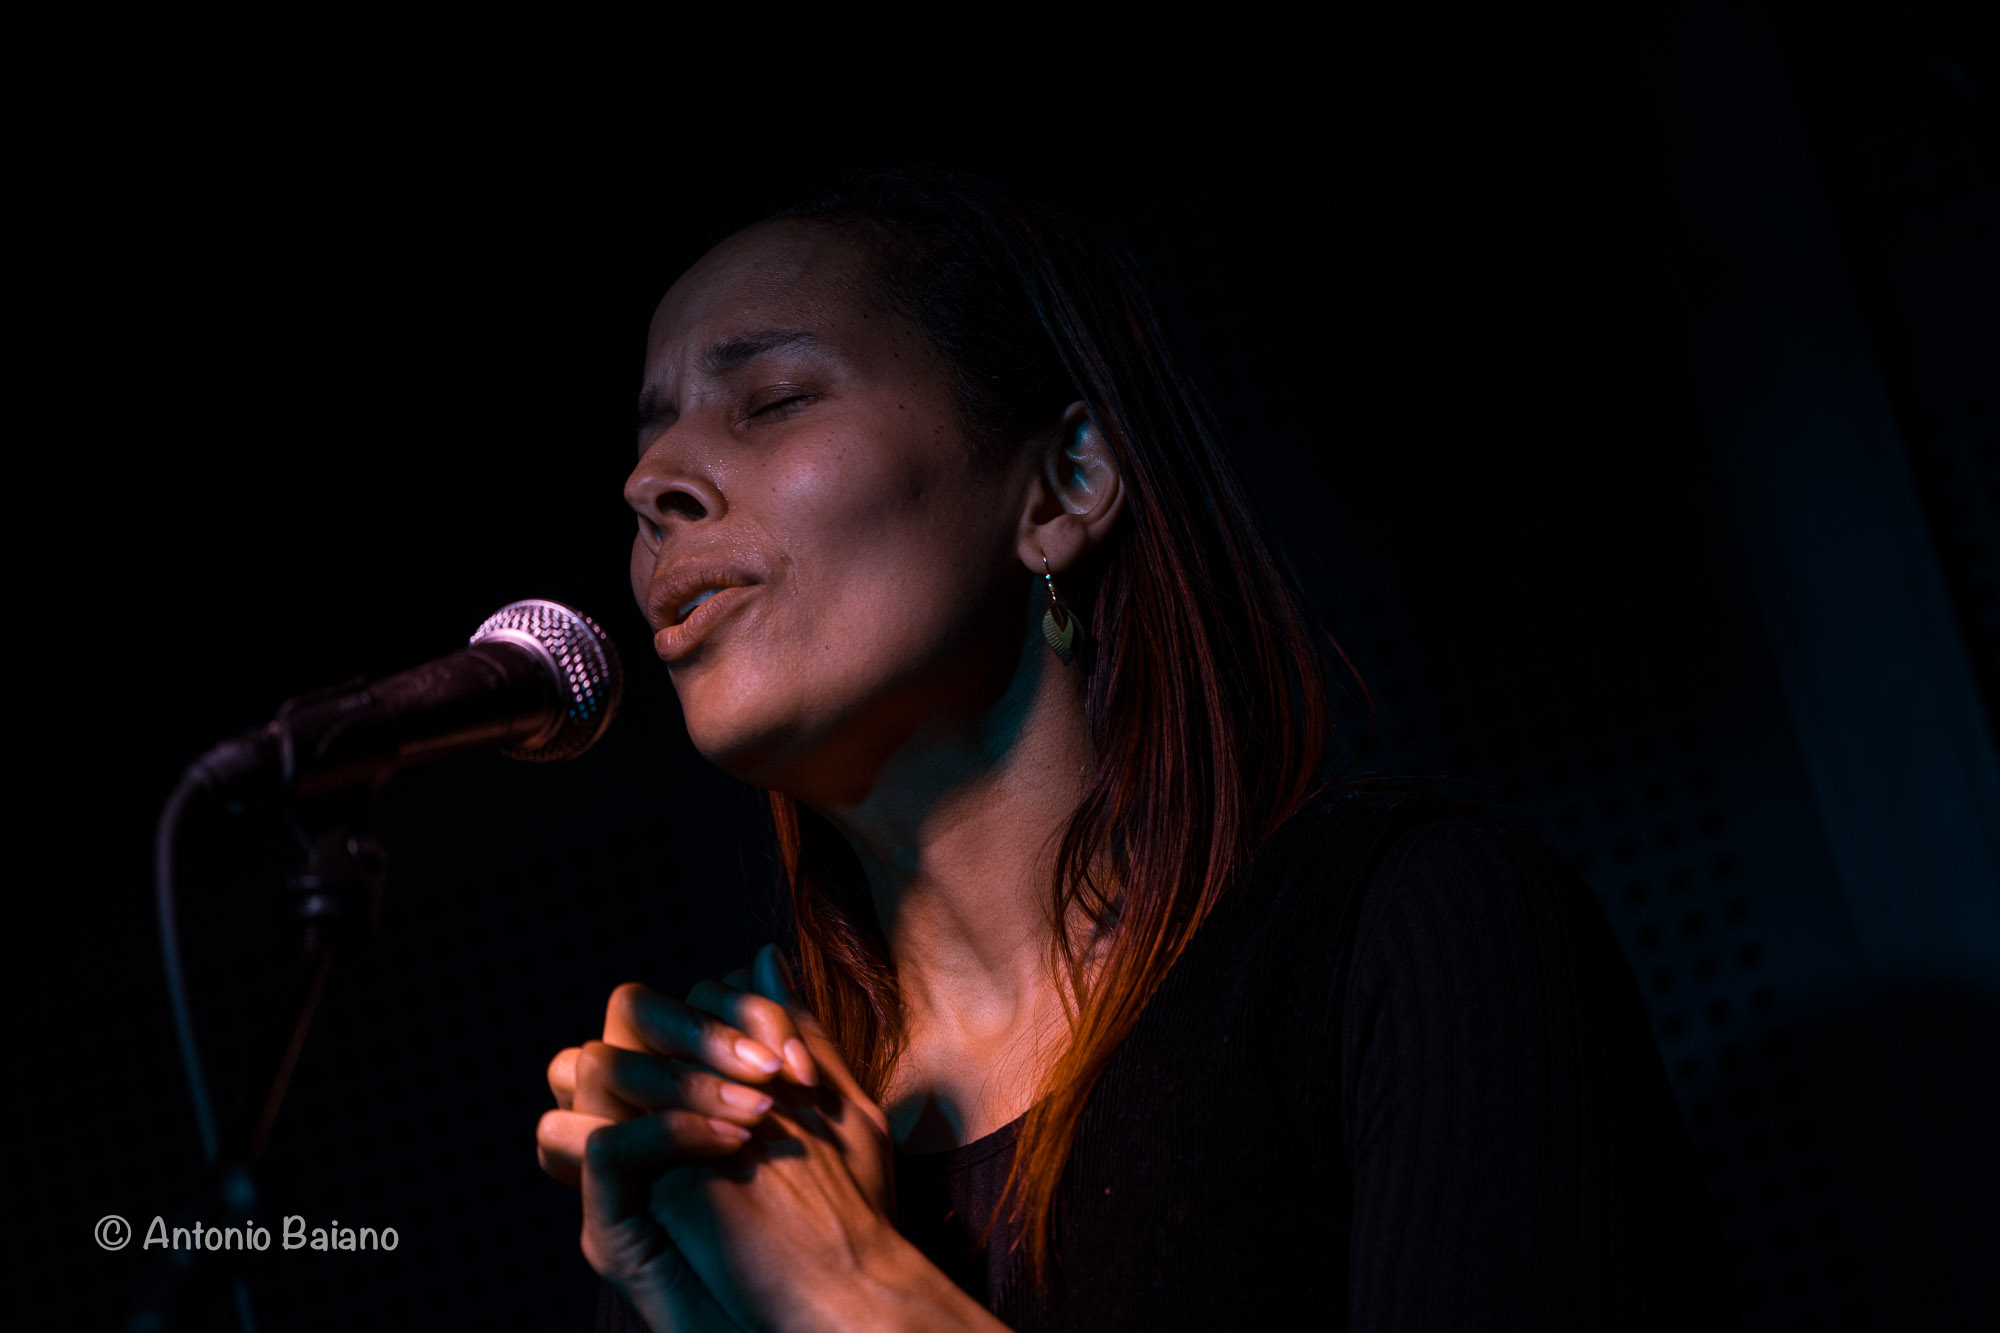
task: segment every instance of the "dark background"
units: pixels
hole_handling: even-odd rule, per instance
[[[399,775],[380,804],[392,875],[379,939],[335,975],[269,1155],[270,1214],[398,1229],[394,1254],[267,1255],[253,1283],[262,1328],[586,1328],[594,1280],[576,1249],[576,1201],[533,1164],[548,1056],[597,1031],[609,989],[631,978],[675,991],[741,961],[776,929],[776,874],[757,800],[694,756],[625,584],[632,403],[647,315],[676,273],[726,230],[848,166],[931,159],[969,166],[1096,220],[1150,266],[1271,525],[1380,705],[1363,772],[1431,775],[1533,822],[1582,870],[1626,944],[1725,1228],[1748,1329],[1973,1328],[1995,1320],[1996,789],[1991,726],[2000,667],[1995,94],[1990,49],[1956,8],[1886,3],[1679,6],[1640,18],[1533,7],[1388,7],[1292,26],[998,31],[968,18],[892,45],[747,17],[740,29],[533,33],[503,60],[422,25],[376,34],[230,34],[259,53],[237,60],[202,33],[120,31],[116,61],[75,37],[17,141],[23,358],[9,494],[27,607],[14,635],[20,750],[4,1138],[10,1327],[113,1328],[146,1262],[91,1243],[98,1216],[171,1214],[195,1186],[196,1138],[167,1018],[150,897],[152,820],[182,764],[298,692],[446,653],[503,602],[550,595],[590,610],[621,645],[630,673],[624,714],[581,761],[537,770],[487,755]],[[181,866],[189,973],[211,1077],[228,1106],[274,995],[283,944],[276,890],[296,860],[278,829],[204,810],[189,820]]]

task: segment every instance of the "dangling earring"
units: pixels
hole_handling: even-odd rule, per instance
[[[1051,603],[1042,617],[1042,630],[1045,641],[1066,667],[1072,663],[1081,634],[1079,622],[1070,609],[1061,602],[1056,593],[1046,557],[1044,555],[1045,579]]]

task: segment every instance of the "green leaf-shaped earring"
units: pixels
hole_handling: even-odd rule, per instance
[[[1066,667],[1074,661],[1077,641],[1081,636],[1080,625],[1075,615],[1061,602],[1056,593],[1046,557],[1044,555],[1044,576],[1050,599],[1050,606],[1045,610],[1042,620],[1043,639]]]

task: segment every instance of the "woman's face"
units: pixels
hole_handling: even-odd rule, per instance
[[[865,255],[838,232],[809,223],[763,223],[725,241],[676,281],[651,322],[641,402],[640,457],[624,491],[639,520],[631,558],[631,584],[679,693],[691,739],[706,757],[742,779],[814,800],[858,802],[885,758],[914,736],[971,725],[1009,684],[1033,617],[1018,545],[1034,472],[1031,450],[983,460],[968,441],[943,360],[909,321],[874,301]]]

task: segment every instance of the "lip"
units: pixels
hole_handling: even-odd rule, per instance
[[[670,665],[689,656],[712,631],[717,624],[757,590],[758,585],[748,584],[723,587],[689,613],[686,619],[677,624],[669,624],[658,630],[653,638],[657,655]]]
[[[764,582],[758,570],[736,561],[711,557],[691,556],[680,560],[654,580],[646,601],[648,621],[658,629],[674,625],[679,621],[678,608],[708,589],[724,590]]]

